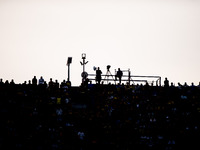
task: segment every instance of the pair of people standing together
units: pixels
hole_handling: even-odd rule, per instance
[[[99,85],[101,81],[102,80],[101,76],[102,72],[99,67],[98,67],[96,71],[96,81]],[[119,67],[118,70],[115,76],[115,80],[117,80],[117,78],[119,78],[119,82],[121,85],[121,79],[123,75],[123,73],[120,69]],[[108,69],[108,71],[109,71],[109,70]]]

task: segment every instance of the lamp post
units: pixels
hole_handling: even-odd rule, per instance
[[[80,62],[83,67],[83,71],[81,75],[82,77],[82,82],[83,84],[88,75],[86,71],[85,73],[85,66],[88,62],[87,60],[85,63],[86,55],[85,53],[81,53],[83,54],[81,55],[83,60],[84,61]]]

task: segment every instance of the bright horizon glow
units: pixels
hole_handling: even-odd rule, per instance
[[[86,66],[86,71],[91,74],[95,73],[92,66],[100,67],[103,73],[106,74],[106,65],[112,65],[110,70],[114,75],[114,69],[120,68],[125,71],[130,68],[132,75],[156,75],[162,77],[162,84],[165,77],[175,84],[187,82],[189,86],[193,81],[196,86],[200,81],[200,65],[199,61],[200,51],[200,1],[194,0],[155,0],[151,1],[143,0],[119,0],[115,1],[111,0],[103,1],[98,0],[94,1],[86,0],[81,1],[77,0],[0,0],[0,49],[1,53],[0,58],[0,77],[4,81],[14,79],[15,83],[22,83],[31,79],[36,76],[38,80],[42,75],[47,83],[51,78],[60,82],[67,79],[67,58],[72,56],[72,63],[70,66],[70,79],[73,85],[80,85],[82,68],[80,64],[82,53],[86,53],[86,60],[90,62]]]

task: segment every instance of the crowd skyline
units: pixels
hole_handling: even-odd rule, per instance
[[[44,79],[43,76],[40,76],[38,79],[35,75],[33,78],[27,81],[25,81],[21,83],[15,83],[15,80],[13,79],[9,80],[11,81],[1,78],[0,79],[0,83],[3,84],[13,84],[26,85],[31,84],[40,85],[44,85],[49,86],[51,84],[57,84],[58,86],[58,87],[63,84],[67,84],[71,86],[73,86],[74,85],[70,82],[72,81],[66,81],[68,80],[64,79],[60,82],[59,83],[57,79],[52,80],[54,79],[50,78],[49,80]],[[200,81],[199,84],[194,84],[194,82],[189,83],[185,82],[181,83],[180,82],[174,83],[176,82],[169,81],[167,77],[165,77],[165,79],[161,80],[161,84],[160,86],[165,86],[166,79],[169,85],[170,86],[180,87],[183,86],[192,86],[190,87],[196,86],[200,87]],[[131,85],[143,85],[147,84],[153,86],[158,86],[158,85],[153,82],[154,83],[148,82],[135,82],[134,84],[133,80],[130,84]],[[118,85],[122,84],[123,85],[127,85],[130,83],[126,82],[115,82],[117,81],[116,79],[114,84],[114,82],[101,82],[100,84],[105,84],[105,85],[109,84]],[[87,82],[89,82],[86,84],[98,84],[100,83],[96,81],[97,82],[92,82],[92,80],[88,80]],[[77,86],[80,86],[84,83],[79,83],[81,84]]]

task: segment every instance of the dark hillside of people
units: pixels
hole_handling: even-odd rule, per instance
[[[41,81],[40,83],[32,84],[31,81],[20,84],[15,84],[13,80],[11,83],[0,81],[0,113],[1,117],[0,126],[0,149],[26,150],[86,150],[90,149],[97,150],[107,149],[114,150],[137,150],[142,149],[155,150],[167,150],[183,148],[188,149],[196,149],[200,148],[199,144],[200,134],[200,86],[189,85],[172,86],[174,85],[164,86],[136,85],[116,85],[88,84],[87,87],[71,87],[65,80],[60,84],[51,80],[50,82]]]

